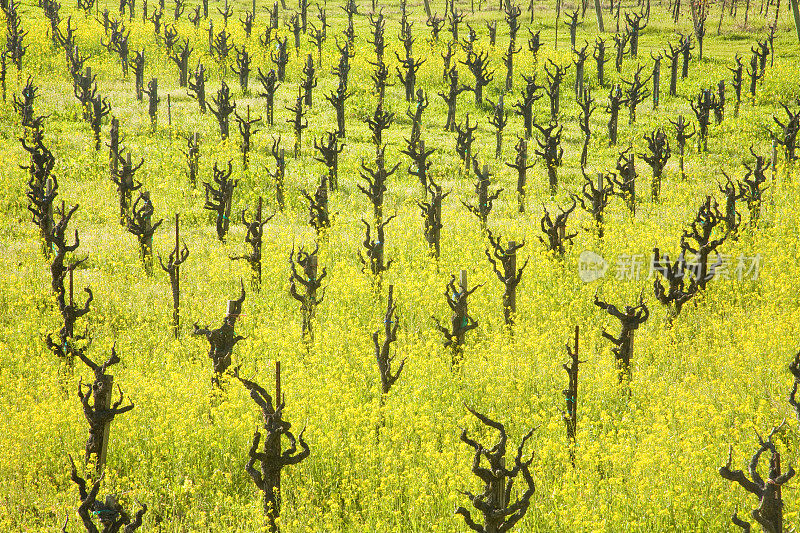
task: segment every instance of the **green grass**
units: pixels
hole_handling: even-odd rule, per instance
[[[707,194],[717,196],[723,171],[740,180],[751,153],[770,154],[774,115],[800,95],[800,53],[787,12],[781,14],[774,59],[753,101],[745,97],[735,118],[729,68],[737,52],[748,63],[750,47],[767,32],[751,10],[751,28],[725,18],[720,36],[715,35],[718,7],[713,7],[702,61],[692,60],[689,78],[678,81],[678,97],[669,97],[666,61],[662,62],[661,105],[640,104],[635,125],[621,111],[619,145],[607,146],[607,88],[596,87],[594,62],[587,61],[586,81],[597,101],[586,174],[613,170],[620,149],[646,150],[645,134],[664,127],[673,148],[658,204],[649,199],[650,168],[637,156],[639,202],[635,218],[618,197],[607,206],[606,238],[597,240],[588,213],[574,211],[568,226],[579,234],[562,259],[549,254],[539,241],[542,207],[566,206],[584,180],[578,163],[582,141],[573,93],[574,65],[562,86],[561,117],[565,152],[555,199],[549,193],[545,167],[531,146],[527,212],[516,210],[513,146],[523,131],[520,117],[509,117],[501,160],[494,159],[494,131],[469,92],[459,96],[458,122],[468,113],[479,125],[473,153],[494,173],[492,188],[505,188],[488,219],[492,232],[526,244],[519,256],[531,259],[518,290],[518,318],[512,336],[503,325],[500,286],[485,257],[486,240],[476,219],[460,203],[474,201],[474,176],[465,176],[455,152],[455,135],[443,130],[446,108],[436,92],[446,90],[441,75],[446,28],[439,43],[428,43],[422,2],[407,5],[415,34],[414,55],[426,59],[417,80],[431,102],[423,117],[422,138],[435,152],[430,174],[451,193],[443,205],[442,258],[429,258],[416,201],[424,197],[419,183],[407,173],[408,158],[400,154],[410,130],[404,92],[395,75],[384,106],[397,115],[386,135],[388,165],[402,164],[389,181],[383,212],[399,214],[386,230],[386,256],[396,261],[379,285],[361,271],[358,255],[371,206],[358,190],[360,163],[375,157],[365,119],[375,111],[368,18],[357,14],[344,151],[339,158],[340,190],[330,195],[334,226],[317,240],[299,190],[315,188],[325,168],[314,159],[313,140],[335,127],[335,113],[323,96],[337,87],[330,70],[339,57],[333,42],[347,24],[339,5],[327,4],[330,26],[299,159],[290,158],[294,135],[286,122],[307,53],[317,53],[305,37],[298,55],[289,34],[290,62],[275,103],[275,125],[255,134],[249,171],[242,170],[235,124],[228,141],[220,141],[218,126],[177,83],[177,70],[142,19],[130,21],[130,48],[147,50],[146,80],[158,76],[161,101],[156,132],[114,57],[101,46],[102,25],[65,4],[61,16],[73,15],[79,46],[117,117],[125,147],[145,164],[137,174],[164,223],[155,236],[154,250],[165,257],[171,249],[174,213],[181,213],[181,234],[192,254],[181,269],[183,328],[179,341],[170,336],[171,296],[166,274],[144,275],[135,238],[119,226],[115,187],[109,178],[107,148],[97,152],[68,77],[63,52],[52,47],[41,9],[27,2],[21,7],[28,46],[21,73],[8,70],[8,97],[0,112],[0,273],[0,530],[53,531],[70,516],[70,531],[77,531],[78,492],[70,481],[67,454],[82,458],[87,431],[75,388],[91,374],[79,363],[70,371],[47,350],[43,336],[60,328],[46,261],[26,208],[27,156],[17,139],[24,133],[10,103],[30,75],[40,90],[35,112],[46,115],[45,143],[55,156],[60,199],[81,206],[69,226],[81,235],[75,258],[89,258],[75,274],[76,289],[93,288],[92,310],[77,326],[91,332],[90,358],[104,361],[114,343],[122,361],[113,376],[137,407],[112,423],[107,472],[101,494],[115,491],[130,508],[146,502],[145,527],[162,531],[256,530],[264,524],[260,496],[244,469],[259,410],[236,382],[227,382],[224,393],[213,393],[206,341],[189,335],[192,323],[220,325],[226,302],[250,276],[247,263],[228,259],[245,251],[243,226],[233,223],[227,243],[218,242],[201,186],[192,190],[185,175],[185,137],[197,131],[201,138],[201,181],[210,180],[212,165],[233,160],[236,188],[233,212],[249,209],[263,196],[267,214],[276,211],[269,149],[278,134],[287,150],[287,208],[264,227],[262,291],[247,293],[234,360],[252,380],[271,385],[274,360],[281,360],[288,419],[312,447],[310,459],[283,471],[283,531],[464,531],[453,509],[469,503],[459,490],[480,490],[470,468],[471,450],[458,440],[461,425],[487,444],[494,441],[463,408],[464,403],[508,424],[511,448],[533,426],[535,495],[518,531],[728,531],[735,507],[745,516],[757,501],[717,475],[731,444],[740,469],[755,450],[755,434],[789,419],[779,440],[784,466],[797,463],[797,424],[786,400],[792,381],[786,367],[798,346],[798,169],[786,167],[781,154],[757,230],[747,228],[720,249],[733,258],[760,255],[763,265],[757,280],[715,279],[670,325],[646,275],[653,246],[675,256],[682,235]],[[709,153],[697,154],[694,141],[687,154],[687,180],[681,180],[670,119],[694,118],[688,100],[724,78],[729,85],[725,121],[710,128]],[[287,293],[291,248],[316,243],[328,276],[313,343],[302,341],[299,306]],[[431,316],[450,319],[443,293],[447,280],[463,268],[480,288],[470,299],[470,312],[480,326],[468,334],[462,370],[454,373]],[[617,335],[618,324],[591,304],[595,293],[620,306],[643,296],[653,315],[636,335],[630,394],[621,393],[604,328]],[[513,92],[504,96],[508,108],[518,99],[522,73],[544,79],[544,62],[570,63],[569,34],[562,17],[554,47],[554,5],[537,4],[531,29],[541,31],[543,45],[536,63],[526,47],[529,14],[523,13]],[[395,352],[407,361],[402,376],[383,403],[370,334],[382,325],[387,286],[393,283],[401,324]],[[571,467],[562,416],[566,344],[576,323],[582,328],[577,467]],[[691,29],[688,13],[674,26],[664,7],[653,4],[650,22],[640,39],[639,59],[626,57],[621,75],[606,65],[608,83],[618,83],[651,57]],[[488,51],[495,77],[483,95],[494,102],[502,92],[508,31],[494,3],[466,17],[480,35],[476,47]],[[642,254],[642,279],[583,283],[577,275],[579,253],[591,249],[613,262],[622,254]],[[271,69],[269,54],[256,41],[267,18],[261,6],[249,41],[236,19],[250,4],[237,3],[227,31],[254,56],[252,68]],[[219,87],[220,69],[207,53],[206,22],[197,30],[184,19],[174,25],[209,71],[208,97]],[[258,117],[266,109],[254,76],[246,96],[228,68],[238,110]],[[400,6],[386,5],[386,62],[394,73]],[[786,530],[799,522],[793,483],[784,489]],[[590,10],[578,34],[579,43],[598,37]],[[497,47],[490,48],[484,21],[498,20]],[[549,119],[546,96],[534,106],[538,121]],[[462,83],[472,83],[467,68],[459,64]],[[167,125],[166,96],[170,94],[172,125]],[[606,28],[616,26],[606,10]]]

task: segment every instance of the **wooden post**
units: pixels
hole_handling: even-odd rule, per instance
[[[280,374],[281,370],[280,361],[276,359],[275,364],[275,376],[276,384],[275,388],[276,402],[276,406],[280,403],[281,393],[281,379]]]
[[[629,335],[630,343],[629,341],[630,350],[630,354],[634,353],[633,352],[634,344],[634,336],[635,330],[632,330]]]
[[[506,299],[504,313],[506,314],[506,323],[510,325],[513,324],[513,319],[516,313],[516,285],[513,285],[513,289],[506,295]],[[508,255],[509,260],[508,267],[504,273],[507,276],[511,275],[512,279],[516,276],[516,251],[514,251],[516,245],[516,241],[509,241],[507,249],[513,252]]]
[[[84,88],[84,95],[91,91],[91,67],[86,67],[84,79],[79,81],[81,84],[85,84]],[[83,115],[85,120],[90,120],[91,116],[91,102],[87,101],[86,102],[82,102],[83,106]],[[76,44],[75,49],[76,55],[78,48]]]
[[[660,85],[661,55],[654,57],[654,64],[652,77],[653,81],[653,90],[652,94],[653,98],[653,108],[656,109],[658,108],[660,97]]]
[[[576,356],[578,355],[579,341],[579,325],[576,325],[575,330],[575,344],[574,342]]]
[[[171,129],[171,96],[169,93],[167,96],[168,116],[168,125]]]
[[[180,290],[180,279],[179,264],[175,264],[175,284],[173,298],[173,330],[175,339],[179,338],[180,329],[179,312]],[[175,213],[175,260],[178,261],[180,257],[179,226],[179,213]]]
[[[683,143],[679,143],[678,147],[679,161],[680,168],[682,179],[686,180],[685,165],[685,140]],[[677,123],[677,130],[682,132],[684,128],[684,119],[683,115],[679,115]]]
[[[149,100],[149,112],[151,120],[152,131],[156,131],[158,118],[157,117],[158,93],[158,81],[156,77],[152,78],[150,86],[148,88],[150,92],[148,92]]]
[[[594,0],[595,11],[597,19],[598,29],[601,34],[605,32],[602,12],[602,8],[599,0]]]
[[[579,326],[575,325],[574,347],[571,350],[567,343],[567,351],[570,361],[566,364],[562,365],[568,376],[568,385],[567,389],[563,391],[566,403],[566,412],[562,415],[565,422],[567,431],[569,455],[572,466],[575,467],[575,456],[577,416],[578,381],[579,357]]]
[[[277,176],[276,179],[276,200],[278,204],[280,209],[283,210],[285,204],[284,193],[285,168],[281,168],[281,164],[279,162],[276,171]],[[280,152],[280,161],[285,161],[285,149],[281,147]]]
[[[318,257],[315,255],[311,255],[308,257],[309,265],[309,271],[311,275],[310,277],[315,281],[317,277],[318,261]],[[314,289],[313,293],[309,295],[315,300],[316,294],[316,289]]]
[[[225,212],[223,216],[223,222],[224,234],[227,235],[229,227],[230,221],[230,215],[232,207],[232,197],[233,193],[234,183],[228,181],[228,185],[224,187],[226,191],[221,191],[224,195],[224,200],[226,203]]]
[[[634,345],[634,336],[635,330],[631,329],[621,338],[622,342],[619,348],[621,354],[626,354],[627,362],[624,359],[618,362],[624,366],[622,367],[623,375],[630,380],[631,372],[630,367]]]
[[[113,375],[105,375],[103,378],[103,393],[95,396],[95,404],[99,403],[106,410],[110,409],[113,389]],[[96,460],[96,471],[99,476],[101,474],[105,465],[107,456],[107,449],[110,432],[110,422],[107,422],[103,429],[100,452]]]
[[[304,318],[305,322],[304,335],[308,335],[312,339],[312,322],[315,316],[316,304],[316,283],[313,283],[308,286],[306,299],[307,303],[306,315]],[[309,281],[316,281],[318,276],[318,259],[317,255],[308,255],[308,272]]]
[[[460,291],[462,295],[466,294],[468,289],[467,280],[467,272],[465,269],[461,269],[459,276],[459,281]],[[465,298],[463,312],[465,318],[468,314],[468,311],[466,299]],[[459,337],[459,345],[463,343],[464,338],[462,333]]]
[[[275,378],[276,382],[275,391],[276,396],[275,401],[275,409],[277,410],[281,402],[281,390],[280,367],[280,360],[275,360]],[[275,488],[277,495],[276,501],[280,507],[281,498],[280,477],[280,470],[277,471]],[[280,434],[279,434],[276,445],[278,454],[280,454],[281,447],[280,438]],[[279,508],[273,511],[279,512]]]
[[[502,138],[503,130],[500,126],[496,132],[496,158],[500,159],[502,152]],[[505,112],[504,103],[504,96],[505,95],[501,94],[498,99],[499,116],[499,120],[498,124],[502,124],[503,116]]]
[[[579,356],[579,325],[576,324],[575,328],[574,341],[574,350],[576,365],[576,369],[575,373],[577,379],[577,367]],[[576,416],[577,414],[577,405],[578,383],[576,378],[574,389],[575,396],[572,403],[573,413],[573,417],[575,421],[575,425],[577,422]]]
[[[192,187],[196,187],[197,179],[199,172],[199,160],[200,156],[199,143],[199,133],[194,132],[191,144],[188,148],[187,155],[189,159],[188,162],[188,169],[189,179]]]
[[[501,476],[495,480],[494,491],[494,504],[492,507],[497,510],[505,508],[505,487],[504,478]],[[504,456],[499,459],[499,465],[501,468],[505,468],[506,461]]]
[[[53,212],[52,201],[47,202],[47,210],[45,214],[45,225],[43,229],[45,230],[45,247],[47,247],[47,239],[49,236],[53,226]],[[53,193],[54,182],[52,177],[48,177],[46,184],[46,197],[51,198]],[[50,248],[45,250],[47,257],[49,257],[52,251]]]
[[[142,243],[141,248],[142,259],[144,264],[145,271],[148,276],[152,275],[152,232],[150,231],[152,227],[152,214],[147,214],[143,220],[143,227],[145,239]],[[141,195],[149,202],[150,195],[149,191],[144,191]]]
[[[429,0],[423,0],[424,2],[424,6],[427,18],[430,19],[432,15],[431,12],[430,4]]]
[[[525,210],[525,197],[527,177],[527,141],[522,137],[520,137],[518,146],[517,159],[516,164],[518,165],[516,169],[518,173],[517,185],[518,212],[523,213]]]
[[[6,82],[7,66],[7,62],[6,60],[7,56],[7,52],[3,51],[5,52],[0,53],[0,82],[2,93],[2,98],[3,102],[6,102],[7,94]]]
[[[261,283],[262,271],[262,266],[260,257],[261,249],[261,235],[263,235],[262,218],[263,197],[259,195],[257,205],[256,214],[253,222],[259,225],[259,237],[257,242],[258,248],[253,252],[258,254],[258,258],[257,261],[250,261],[252,273],[251,285],[254,292],[259,292]],[[255,259],[255,255],[250,257]]]
[[[434,237],[434,246],[436,259],[439,260],[441,249],[440,241],[441,235],[441,222],[442,218],[441,207],[441,197],[438,201],[434,201],[438,192],[435,192],[432,196],[433,207],[435,211],[434,218],[434,224],[432,229]]]
[[[453,314],[453,333],[456,335],[453,343],[453,368],[457,367],[460,362],[465,336],[464,328],[466,324],[468,315],[468,309],[466,296],[468,288],[467,283],[467,274],[466,270],[462,269],[459,274],[459,294],[453,299],[457,302]]]
[[[800,8],[798,4],[800,0],[789,0],[791,9],[793,16],[798,42],[800,42]]]
[[[773,138],[772,144],[771,161],[771,165],[773,177],[773,185],[776,181],[777,167],[777,140]]]
[[[112,178],[117,176],[118,172],[119,158],[119,120],[115,116],[112,120],[111,131],[116,133],[112,135],[111,142],[111,174]],[[116,140],[114,137],[116,134]]]
[[[556,0],[556,11],[555,26],[554,49],[557,50],[558,42],[558,29],[560,20],[561,4],[561,0]]]
[[[73,277],[74,269],[69,267],[69,306],[72,308],[74,305],[74,286]],[[68,332],[69,336],[72,337],[72,332]]]
[[[488,198],[489,181],[488,174],[488,165],[484,164],[482,168],[482,174],[479,178],[477,190],[478,200],[478,213],[481,224],[482,230],[486,230],[486,222],[488,218],[489,205]],[[469,168],[469,164],[467,164],[467,168]]]
[[[234,304],[237,303],[233,300],[229,300],[227,301],[226,310],[226,315],[227,317],[234,316],[236,311]]]
[[[133,179],[132,172],[127,172],[125,169],[132,169],[131,155],[128,151],[126,155],[125,165],[123,173],[120,177],[120,224],[125,226],[127,222],[127,216],[130,209],[130,192],[133,187]]]
[[[417,171],[420,173],[424,173],[425,177],[425,181],[421,180],[421,183],[423,187],[423,195],[427,194],[426,186],[427,188],[427,176],[426,169],[422,168],[418,168]],[[425,142],[422,138],[418,142],[419,152],[424,154],[425,150]]]

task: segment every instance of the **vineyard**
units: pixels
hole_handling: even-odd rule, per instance
[[[0,333],[0,531],[478,531],[796,531],[800,522],[800,496],[794,470],[800,450],[800,278],[800,14],[797,0],[594,0],[521,3],[505,0],[298,0],[120,0],[119,5],[92,0],[1,0],[4,35],[0,65]]]

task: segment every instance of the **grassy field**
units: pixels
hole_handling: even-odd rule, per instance
[[[275,360],[281,361],[286,420],[305,432],[310,458],[283,471],[281,531],[463,531],[467,528],[453,510],[482,488],[470,471],[472,450],[458,439],[462,428],[486,444],[496,437],[465,410],[465,404],[507,425],[510,456],[527,430],[536,428],[527,445],[536,491],[517,531],[730,531],[733,510],[746,517],[759,501],[718,474],[732,445],[734,468],[745,468],[763,435],[786,418],[786,427],[774,438],[785,467],[798,461],[798,423],[787,399],[793,381],[787,367],[797,350],[800,322],[798,174],[780,153],[768,185],[758,228],[749,228],[747,206],[739,202],[743,228],[720,247],[729,268],[692,299],[674,321],[653,295],[650,260],[654,246],[676,257],[682,236],[708,194],[725,206],[717,186],[724,174],[741,180],[753,151],[770,159],[774,115],[783,120],[782,102],[797,110],[800,93],[800,50],[788,10],[780,13],[773,58],[752,100],[745,87],[738,117],[734,117],[730,68],[737,53],[748,63],[752,46],[769,32],[754,6],[748,27],[727,17],[716,35],[720,5],[712,6],[703,60],[692,59],[688,78],[678,80],[677,97],[668,96],[669,69],[662,60],[661,105],[640,104],[634,125],[620,112],[618,146],[609,146],[605,108],[610,85],[630,76],[640,62],[649,73],[653,55],[692,30],[688,11],[673,25],[666,5],[654,4],[635,59],[626,55],[621,74],[607,63],[606,88],[597,87],[595,64],[587,59],[586,82],[597,101],[586,173],[613,171],[620,150],[647,151],[644,135],[663,127],[672,147],[658,203],[649,198],[650,167],[637,157],[639,199],[634,217],[618,196],[606,208],[605,237],[598,239],[590,214],[576,208],[567,229],[578,234],[563,256],[554,255],[539,239],[543,208],[566,207],[583,182],[579,161],[582,142],[571,67],[562,85],[563,156],[557,194],[551,197],[545,167],[531,139],[526,212],[517,211],[513,147],[523,130],[521,118],[509,115],[501,158],[495,158],[489,106],[476,107],[471,92],[459,96],[457,123],[468,115],[478,126],[472,154],[493,173],[492,188],[504,188],[488,219],[491,232],[526,244],[517,254],[529,262],[518,288],[516,324],[510,332],[503,323],[502,288],[485,256],[487,235],[462,202],[475,202],[475,175],[462,170],[453,133],[444,130],[442,59],[449,33],[430,43],[422,2],[408,3],[416,57],[425,59],[417,80],[431,102],[423,115],[422,138],[434,151],[430,173],[450,194],[444,202],[441,258],[429,256],[417,203],[425,194],[401,153],[412,124],[396,74],[400,5],[386,5],[386,61],[392,77],[383,106],[397,115],[385,135],[387,165],[401,164],[389,179],[383,213],[398,215],[386,228],[386,257],[395,261],[380,281],[363,272],[358,256],[372,207],[358,189],[360,164],[375,158],[366,119],[376,110],[369,18],[359,13],[346,112],[346,146],[339,159],[339,190],[329,195],[333,226],[319,237],[308,224],[308,206],[299,191],[315,189],[326,168],[314,159],[313,140],[336,128],[335,112],[323,96],[336,89],[335,66],[346,18],[338,2],[327,4],[329,28],[299,159],[290,156],[294,135],[288,122],[307,53],[317,52],[305,36],[298,55],[283,23],[278,34],[289,37],[290,60],[275,102],[275,124],[254,135],[249,170],[242,169],[238,131],[221,141],[216,121],[178,86],[177,69],[141,12],[129,23],[131,51],[146,49],[146,80],[157,76],[161,100],[156,131],[115,56],[104,49],[102,23],[65,2],[61,19],[71,14],[78,44],[120,124],[122,142],[135,160],[145,159],[136,177],[152,195],[156,219],[165,219],[154,238],[154,252],[166,258],[172,248],[175,212],[190,256],[181,268],[182,334],[176,341],[171,334],[172,300],[168,276],[157,267],[151,277],[143,272],[136,238],[118,224],[118,201],[105,146],[96,152],[60,48],[53,47],[41,8],[26,0],[20,6],[28,45],[21,73],[8,64],[8,97],[0,111],[0,311],[0,530],[53,532],[69,517],[68,531],[79,531],[78,493],[70,479],[69,454],[81,470],[87,425],[75,390],[92,372],[78,361],[71,367],[51,353],[43,339],[62,326],[39,236],[26,208],[27,155],[17,139],[25,133],[11,102],[30,76],[39,90],[35,114],[45,115],[44,142],[56,158],[59,200],[81,205],[69,225],[81,238],[73,259],[88,258],[75,273],[76,295],[87,285],[95,293],[90,312],[75,327],[90,332],[89,358],[103,362],[114,345],[122,361],[110,371],[136,408],[112,421],[102,494],[115,493],[130,510],[147,503],[144,528],[163,531],[256,531],[265,527],[261,497],[243,467],[261,414],[242,386],[229,377],[215,390],[206,339],[191,335],[193,323],[217,327],[243,279],[247,293],[232,359],[243,375],[273,390]],[[237,180],[232,213],[253,208],[260,196],[273,219],[264,227],[262,288],[252,292],[247,262],[228,259],[246,251],[244,226],[234,219],[226,243],[218,241],[201,185],[191,188],[182,151],[193,132],[201,134],[200,182],[211,180],[212,166],[232,161]],[[504,96],[507,108],[519,99],[523,74],[544,79],[544,63],[571,64],[573,57],[562,13],[555,44],[554,5],[536,2],[533,19],[523,10],[513,90]],[[695,121],[688,101],[723,78],[729,85],[724,122],[711,125],[707,153],[697,153],[696,136],[688,144],[685,180],[680,177],[672,121],[680,114]],[[300,305],[289,295],[289,255],[293,248],[314,249],[328,273],[311,340],[302,338]],[[642,296],[652,316],[636,333],[631,381],[621,388],[604,328],[617,336],[619,324],[593,304],[595,294],[615,305],[633,304]],[[431,317],[450,322],[444,285],[462,269],[479,289],[469,299],[469,313],[480,325],[468,334],[460,368],[451,369],[451,354]],[[494,102],[503,92],[508,29],[494,3],[466,15],[496,72],[484,95]],[[405,370],[384,399],[370,335],[383,326],[388,286],[393,284],[400,325],[393,351]],[[580,325],[580,390],[574,467],[563,421],[566,349],[576,325]],[[265,72],[274,64],[258,40],[269,18],[260,2],[250,39],[237,20],[251,4],[236,2],[227,30]],[[189,65],[202,61],[209,71],[208,97],[219,88],[222,70],[208,52],[206,20],[196,29],[184,16],[174,27],[196,47]],[[276,208],[270,148],[279,134],[287,154],[286,209]],[[226,76],[240,113],[265,114],[265,101],[253,74],[250,94],[242,94],[229,65]],[[611,263],[605,278],[586,283],[578,276],[580,253],[591,250]],[[783,486],[785,530],[800,524],[796,481]],[[591,9],[578,31],[578,44],[598,37]],[[528,28],[542,33],[537,61],[527,48]],[[533,107],[539,123],[550,119],[546,95]],[[497,47],[490,47],[485,21],[498,21]],[[223,24],[215,1],[209,9],[217,31]],[[458,64],[462,82],[473,82],[465,66]],[[172,23],[172,4],[167,4],[163,21]],[[606,33],[610,57],[614,55],[612,33]],[[616,28],[606,7],[606,29]]]

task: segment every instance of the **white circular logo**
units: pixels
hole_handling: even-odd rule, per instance
[[[592,251],[584,250],[579,254],[578,270],[578,274],[581,280],[588,283],[602,278],[605,274],[609,267],[608,262],[600,255]]]

